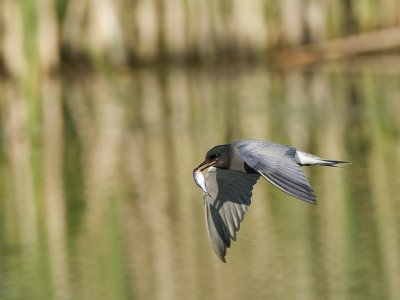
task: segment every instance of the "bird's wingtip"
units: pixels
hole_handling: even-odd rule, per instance
[[[220,253],[221,252],[213,251],[215,252],[217,256],[220,260],[221,261],[224,263],[226,263],[226,259],[224,254]]]
[[[296,196],[293,197],[297,197],[295,198],[299,199],[307,203],[307,204],[316,205],[318,204],[316,198],[300,198]]]

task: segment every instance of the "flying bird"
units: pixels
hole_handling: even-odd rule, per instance
[[[318,165],[334,167],[347,161],[324,159],[315,155],[298,150],[292,147],[261,140],[252,139],[235,141],[228,144],[215,146],[208,151],[203,162],[193,170],[193,176],[196,183],[203,191],[203,196],[207,229],[212,248],[220,259],[225,263],[226,248],[230,248],[231,240],[236,240],[236,234],[251,202],[252,190],[260,176],[267,180],[281,190],[294,197],[312,204],[316,204],[316,197],[301,167],[312,165]],[[201,173],[207,169],[205,176]]]

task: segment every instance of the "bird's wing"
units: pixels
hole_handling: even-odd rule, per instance
[[[295,161],[296,149],[281,145],[268,142],[251,140],[236,143],[235,148],[240,157],[252,168],[277,187],[292,196],[310,203],[316,203],[316,198],[312,189],[301,167]]]
[[[247,174],[239,172],[220,169],[210,167],[205,175],[208,194],[203,195],[205,210],[206,223],[210,241],[215,252],[222,261],[225,262],[226,247],[230,248],[230,241],[236,239],[236,233],[240,227],[240,223],[243,219],[251,202],[252,190],[254,185],[260,176],[257,174]]]

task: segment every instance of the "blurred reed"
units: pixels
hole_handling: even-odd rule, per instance
[[[400,4],[394,0],[331,1],[323,0],[289,0],[279,1],[265,0],[237,1],[222,0],[205,2],[200,0],[181,1],[177,0],[159,0],[117,1],[105,0],[95,1],[87,0],[53,1],[49,0],[23,1],[4,0],[0,4],[0,22],[2,26],[0,58],[7,72],[14,77],[30,77],[48,73],[63,64],[68,65],[73,59],[85,58],[96,65],[104,60],[114,65],[121,65],[128,62],[147,63],[163,60],[182,61],[199,60],[205,62],[212,62],[233,59],[265,58],[268,52],[284,47],[318,43],[335,38],[386,28],[400,26]]]
[[[400,272],[399,202],[397,196],[399,157],[399,72],[383,73],[380,65],[351,69],[353,76],[343,74],[349,66],[327,66],[307,72],[297,71],[283,74],[269,73],[259,68],[227,70],[223,68],[186,70],[177,68],[157,72],[142,70],[132,74],[73,76],[63,81],[59,78],[47,81],[34,93],[44,101],[26,101],[23,86],[10,82],[0,83],[0,113],[3,130],[1,135],[0,236],[0,299],[180,299],[253,299],[260,298],[283,299],[398,299]],[[329,157],[350,160],[354,164],[345,169],[310,168],[306,171],[318,194],[319,206],[312,207],[291,198],[262,181],[256,186],[252,204],[235,244],[228,254],[228,264],[221,264],[211,251],[205,229],[201,194],[192,181],[191,170],[211,145],[243,137],[270,139]]]

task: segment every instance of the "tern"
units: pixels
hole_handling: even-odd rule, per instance
[[[251,202],[253,187],[261,176],[281,190],[294,197],[312,204],[316,204],[316,196],[301,167],[315,165],[334,167],[339,164],[348,163],[347,161],[325,159],[315,155],[298,150],[294,147],[287,146],[267,141],[250,139],[235,141],[228,144],[215,146],[208,151],[203,162],[193,170],[193,176],[196,183],[202,190],[205,209],[206,222],[208,234],[213,250],[221,260],[225,263],[226,248],[230,248],[231,240],[236,240],[236,234]],[[201,173],[208,168],[205,176]]]

